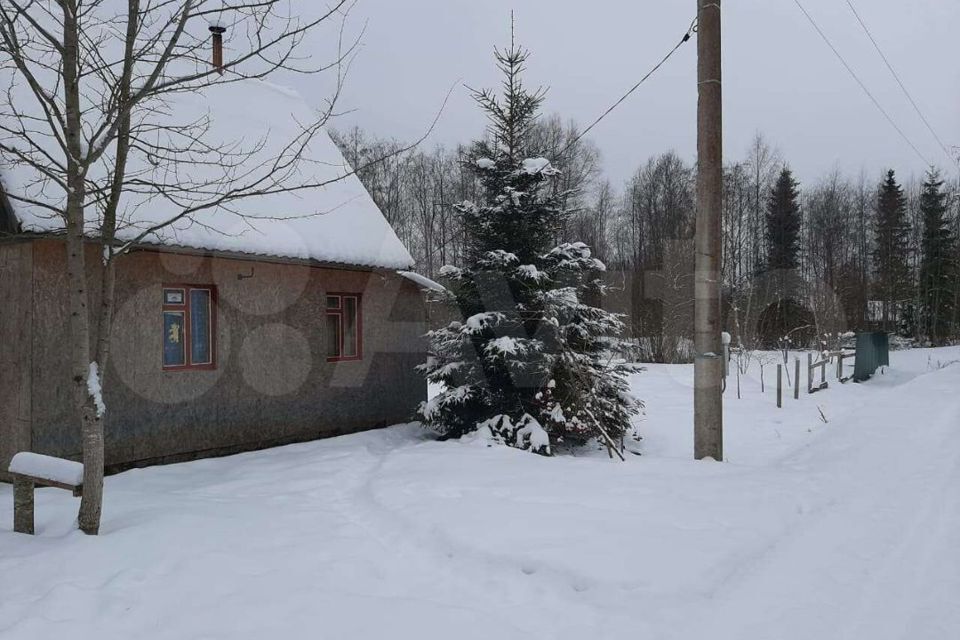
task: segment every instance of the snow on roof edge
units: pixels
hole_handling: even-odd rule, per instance
[[[441,293],[451,293],[447,288],[433,280],[413,271],[399,270],[396,273],[402,277],[407,279],[415,283],[424,288]]]
[[[334,268],[377,269],[400,273],[400,269],[413,268],[413,261],[401,263],[370,263],[327,260],[310,257],[220,249],[144,241],[131,247],[131,251],[154,251],[188,255],[206,255],[228,259],[247,260],[257,262],[271,262],[283,264],[303,264]],[[17,237],[28,239],[63,239],[66,231],[39,231],[27,230],[14,233]],[[98,240],[96,236],[87,235],[86,239],[94,243]],[[115,246],[122,246],[124,242],[116,241]]]
[[[332,268],[352,268],[392,270],[412,267],[414,263],[389,263],[385,261],[377,263],[368,262],[327,260],[318,258],[269,253],[222,249],[160,243],[143,242],[135,246],[134,250],[151,250],[182,254],[200,254],[232,259],[279,263],[284,264],[304,264],[320,266],[328,266]]]

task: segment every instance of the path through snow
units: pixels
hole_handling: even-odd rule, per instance
[[[546,459],[477,442],[434,442],[413,425],[213,460],[127,472],[107,479],[103,536],[90,539],[72,529],[77,504],[65,491],[38,490],[36,538],[12,534],[10,488],[0,488],[0,639],[25,640],[55,637],[197,639],[264,638],[562,638],[737,639],[943,640],[957,636],[960,617],[960,364],[931,372],[925,352],[893,353],[893,371],[864,385],[846,385],[790,403],[780,413],[747,382],[743,401],[728,400],[728,464],[687,460],[689,368],[650,367],[634,384],[648,403],[643,455],[618,464],[598,455]],[[957,349],[933,352],[942,360],[960,359]],[[817,406],[825,407],[831,423],[819,422]]]

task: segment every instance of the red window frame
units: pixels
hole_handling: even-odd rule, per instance
[[[213,370],[217,368],[217,289],[215,285],[175,284],[163,284],[161,292],[162,300],[161,320],[166,312],[183,313],[183,332],[184,364],[172,365],[165,364],[163,350],[163,340],[161,340],[161,367],[165,371],[202,370]],[[195,290],[208,291],[210,304],[208,334],[209,338],[210,362],[193,364],[192,359],[192,330],[190,305],[191,292]],[[168,303],[166,294],[168,290],[179,290],[183,292],[181,304]],[[161,331],[165,330],[161,324]]]
[[[327,322],[326,331],[332,330],[333,324],[331,320],[336,319],[336,325],[338,329],[338,355],[327,355],[327,362],[357,361],[361,360],[363,355],[363,331],[362,294],[349,292],[328,292],[325,296],[325,315]],[[356,317],[355,322],[355,332],[356,336],[355,355],[348,356],[344,355],[344,346],[345,332],[343,331],[346,306],[344,298],[351,298],[355,300]],[[337,306],[330,306],[330,298],[338,298]]]

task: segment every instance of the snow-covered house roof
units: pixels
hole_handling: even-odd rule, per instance
[[[303,132],[319,117],[296,92],[259,80],[248,79],[172,95],[145,117],[161,123],[165,118],[178,124],[204,122],[203,143],[223,145],[232,152],[233,161],[243,156],[243,166],[230,168],[234,177],[291,153],[291,142],[308,140],[294,171],[284,171],[283,184],[312,186],[288,192],[277,192],[233,201],[229,205],[197,212],[143,238],[145,244],[394,269],[409,269],[414,261],[325,130],[319,129],[311,136]],[[1,186],[11,195],[12,210],[23,232],[56,233],[64,231],[63,219],[47,209],[16,200],[17,193],[59,207],[65,196],[38,182],[34,170],[24,165],[0,165]],[[118,241],[130,241],[155,224],[168,220],[179,211],[174,203],[155,192],[135,187],[124,193],[119,212]],[[200,201],[215,195],[210,187],[224,167],[186,162],[181,169],[143,155],[131,155],[129,173],[160,182],[171,181],[172,172],[184,172],[175,181],[197,182]],[[88,207],[88,233],[95,234],[99,225],[94,207]],[[190,202],[189,191],[177,196]],[[106,170],[104,166],[91,168],[91,172]]]

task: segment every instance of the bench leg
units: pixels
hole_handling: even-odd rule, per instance
[[[34,528],[34,481],[18,478],[14,478],[14,531],[20,533],[33,535],[35,533]]]

